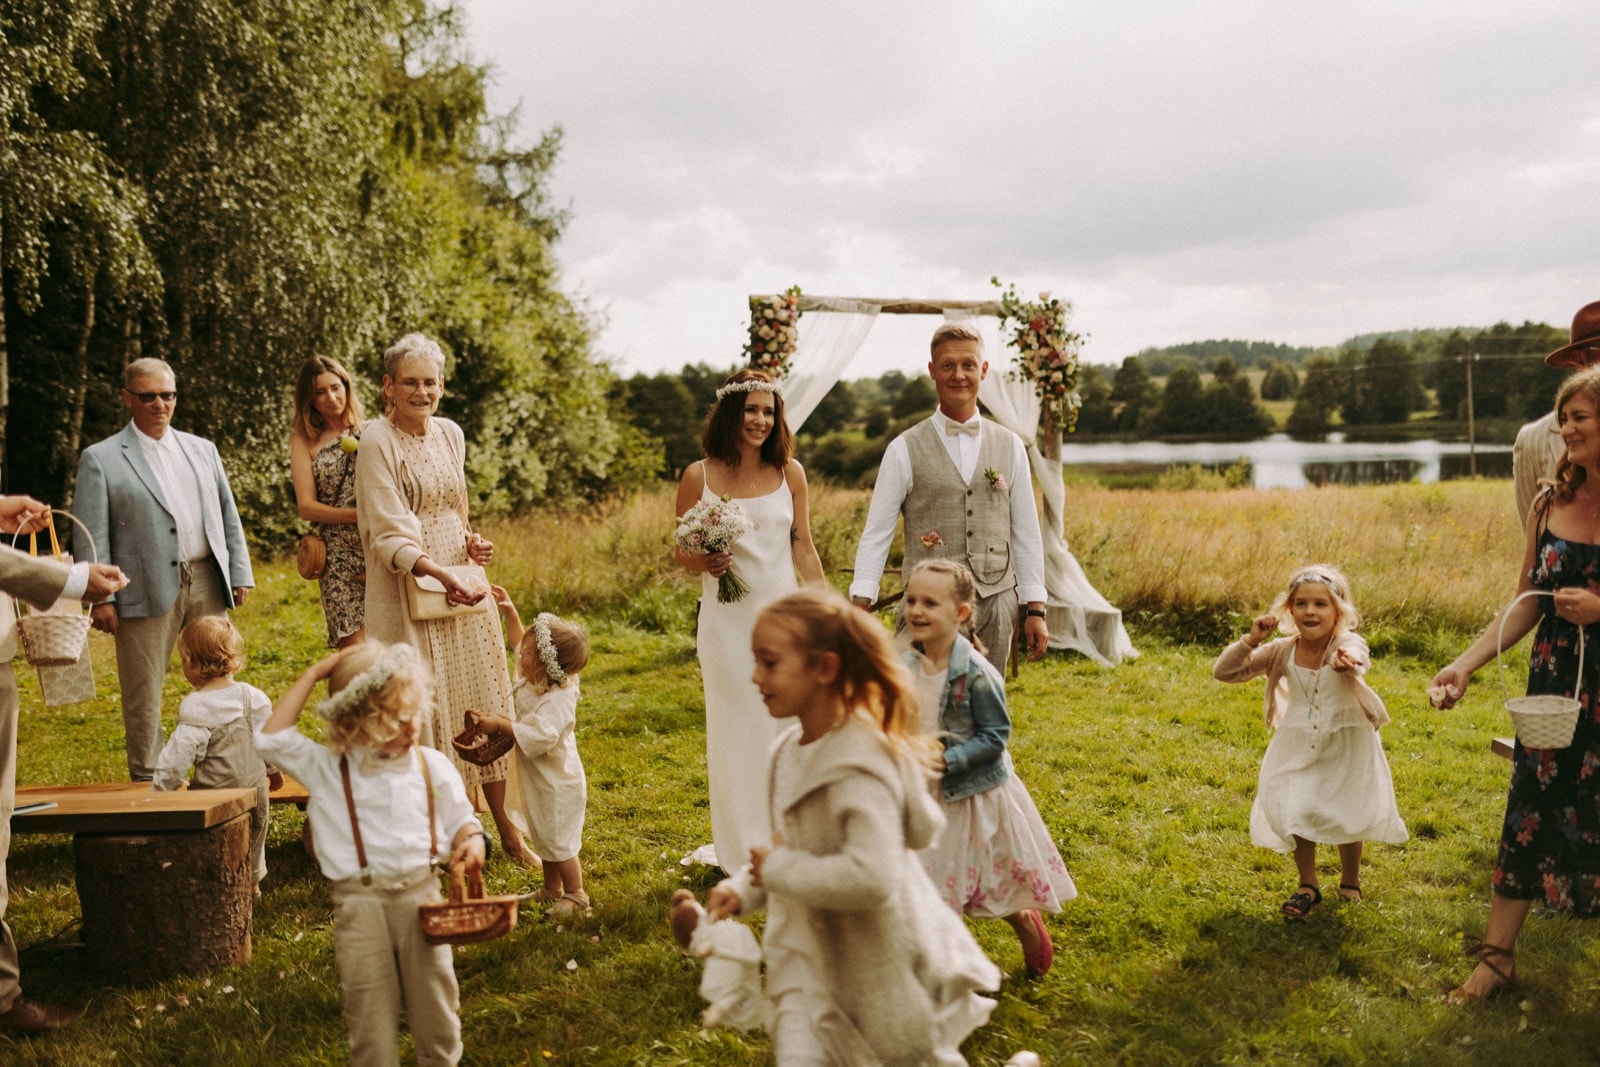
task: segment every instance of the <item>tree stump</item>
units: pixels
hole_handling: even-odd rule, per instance
[[[119,983],[146,984],[179,975],[200,974],[245,963],[250,959],[254,876],[250,847],[250,820],[247,813],[205,830],[131,834],[78,833],[74,840],[77,883],[83,919],[83,933],[91,974]]]

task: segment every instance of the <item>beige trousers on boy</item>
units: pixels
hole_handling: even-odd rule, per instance
[[[430,945],[422,938],[417,906],[441,899],[437,878],[430,869],[420,869],[398,883],[363,885],[358,877],[333,883],[335,954],[344,1000],[344,1014],[349,1035],[352,1067],[391,1067],[399,1062],[400,1012],[404,1008],[420,1065],[456,1065],[463,1054],[459,1016],[459,994],[451,947]]]

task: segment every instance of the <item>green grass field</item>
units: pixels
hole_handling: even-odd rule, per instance
[[[1058,949],[1053,973],[1027,981],[1013,934],[1002,922],[974,924],[977,937],[1007,973],[993,1020],[965,1046],[972,1063],[997,1064],[1022,1047],[1055,1064],[1365,1063],[1575,1063],[1600,1061],[1600,951],[1581,923],[1535,916],[1520,943],[1521,990],[1480,1010],[1449,1010],[1441,994],[1466,974],[1459,938],[1482,929],[1508,765],[1489,752],[1490,738],[1510,731],[1490,674],[1450,713],[1426,706],[1426,681],[1512,586],[1516,554],[1507,483],[1282,493],[1069,493],[1069,535],[1091,578],[1127,611],[1140,658],[1110,671],[1065,655],[1025,667],[1011,688],[1015,762],[1061,848],[1081,895],[1049,923]],[[528,910],[511,937],[456,951],[469,1063],[751,1064],[766,1056],[765,1038],[698,1029],[697,967],[677,954],[664,925],[666,902],[676,887],[709,888],[711,872],[679,866],[680,855],[709,838],[698,671],[691,632],[694,589],[663,561],[662,500],[650,499],[605,514],[500,527],[502,577],[529,609],[579,612],[592,627],[593,662],[585,673],[579,740],[591,783],[584,860],[594,918],[557,926]],[[264,896],[256,907],[254,960],[241,969],[139,989],[116,988],[85,972],[74,942],[77,907],[70,839],[46,834],[13,839],[9,919],[19,939],[29,994],[88,1006],[73,1029],[31,1043],[0,1037],[0,1063],[291,1064],[345,1062],[325,884],[298,846],[299,815],[275,811]],[[1259,684],[1226,687],[1209,676],[1220,642],[1263,604],[1291,560],[1343,562],[1369,615],[1378,659],[1370,677],[1395,719],[1384,737],[1410,842],[1370,848],[1362,904],[1328,904],[1306,924],[1286,924],[1277,909],[1296,881],[1289,858],[1250,847],[1247,817],[1265,737]],[[45,712],[23,667],[22,784],[121,779],[121,724],[113,700]],[[277,563],[260,568],[258,591],[238,617],[252,652],[242,677],[275,695],[322,650],[315,586]],[[830,575],[847,566],[860,496],[824,493],[816,523]],[[493,861],[489,891],[528,891],[537,877]],[[102,696],[114,690],[110,642],[93,638]],[[169,718],[183,689],[175,677],[168,692]],[[1337,880],[1329,848],[1323,878]]]

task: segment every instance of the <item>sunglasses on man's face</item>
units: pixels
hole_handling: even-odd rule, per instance
[[[130,392],[130,395],[137,399],[140,403],[147,405],[152,404],[158,400],[168,403],[174,403],[178,394],[174,391],[163,391],[159,392]]]

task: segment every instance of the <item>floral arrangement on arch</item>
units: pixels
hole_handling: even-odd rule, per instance
[[[777,380],[786,379],[790,371],[790,363],[797,346],[797,324],[801,314],[798,305],[801,289],[796,285],[782,293],[769,296],[753,296],[749,298],[750,312],[749,336],[743,350],[750,368],[766,372]]]
[[[1077,389],[1079,373],[1079,353],[1083,338],[1066,327],[1072,306],[1055,298],[1048,292],[1041,292],[1036,302],[1019,298],[1014,284],[1005,287],[1001,297],[1000,330],[1015,351],[1012,378],[1032,383],[1041,401],[1053,411],[1058,427],[1068,432],[1074,431],[1081,398]],[[991,284],[1000,288],[999,278],[991,278]]]

